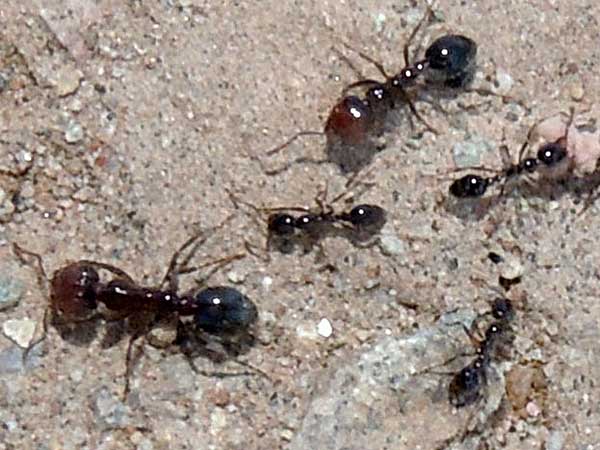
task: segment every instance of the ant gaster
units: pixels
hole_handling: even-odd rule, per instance
[[[220,225],[192,236],[173,255],[166,274],[160,286],[155,288],[140,286],[125,272],[117,267],[96,261],[82,260],[67,265],[57,270],[50,280],[46,275],[40,255],[24,249],[17,244],[13,244],[14,252],[23,262],[28,263],[27,257],[34,258],[39,283],[48,294],[49,304],[44,313],[42,336],[31,344],[23,356],[26,360],[27,352],[46,338],[49,320],[58,320],[66,324],[86,322],[96,318],[101,307],[119,314],[121,319],[152,311],[160,316],[175,314],[179,316],[193,316],[194,326],[211,333],[221,333],[246,332],[256,321],[258,316],[257,309],[252,301],[234,288],[223,286],[194,289],[182,294],[177,293],[178,276],[195,272],[202,268],[214,266],[214,271],[246,255],[238,254],[218,259],[193,267],[187,265],[193,254],[212,232],[222,227],[228,219]],[[133,342],[143,334],[139,333],[130,338],[126,356],[125,395],[129,392],[129,380]],[[102,281],[99,274],[103,269],[114,277],[108,281]],[[180,254],[191,248],[190,252],[179,262]]]

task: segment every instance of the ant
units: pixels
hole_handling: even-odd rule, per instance
[[[232,202],[238,209],[241,202],[259,215],[268,214],[266,218],[267,231],[266,254],[273,248],[283,253],[291,253],[297,246],[301,246],[306,254],[325,237],[331,235],[344,237],[357,245],[368,240],[379,232],[386,222],[387,215],[385,210],[379,206],[372,204],[360,204],[341,212],[335,212],[333,205],[346,197],[355,179],[351,179],[346,185],[348,189],[335,197],[328,203],[324,202],[327,196],[327,187],[318,193],[314,200],[319,208],[315,209],[300,207],[279,207],[259,208],[238,198],[233,192],[228,191]],[[251,249],[252,245],[246,242],[246,247],[250,253],[257,255]],[[299,215],[292,214],[298,211]]]
[[[364,152],[368,140],[382,131],[388,113],[398,105],[408,105],[411,112],[430,131],[437,134],[436,130],[419,114],[409,92],[420,78],[425,78],[421,87],[427,86],[454,89],[459,88],[485,95],[499,95],[484,89],[466,89],[474,76],[476,64],[477,43],[464,35],[450,34],[439,37],[426,49],[424,58],[410,64],[409,47],[422,25],[434,13],[428,4],[426,13],[411,32],[403,51],[405,66],[395,74],[388,74],[382,64],[369,56],[344,44],[349,49],[357,52],[359,56],[374,65],[384,78],[384,82],[364,77],[345,56],[340,55],[360,77],[359,81],[349,84],[342,92],[342,97],[332,108],[322,131],[305,130],[295,134],[285,142],[265,153],[270,157],[287,147],[302,136],[314,135],[326,137],[328,158],[324,160],[313,160],[306,158],[300,158],[278,169],[264,171],[270,176],[286,171],[293,163],[305,162],[318,164],[332,162],[338,165],[343,172],[355,172],[369,163],[372,158],[372,152]],[[349,91],[361,87],[366,89],[364,96],[348,95]]]
[[[514,308],[511,301],[503,297],[495,298],[490,314],[496,319],[486,329],[483,340],[478,342],[469,329],[464,329],[472,341],[476,342],[476,357],[468,364],[455,374],[449,384],[448,391],[448,398],[451,405],[457,408],[465,407],[474,403],[481,398],[481,390],[487,382],[487,371],[491,362],[496,359],[502,346],[509,338],[510,323],[514,318]]]
[[[503,169],[499,170],[490,169],[485,167],[473,167],[468,169],[495,173],[494,175],[487,177],[470,173],[452,182],[449,189],[451,195],[458,198],[478,198],[483,196],[491,186],[501,183],[500,197],[504,194],[505,187],[509,180],[516,178],[524,174],[532,174],[540,170],[557,171],[561,165],[564,172],[570,168],[571,162],[567,150],[568,132],[574,117],[574,109],[571,110],[565,134],[554,142],[544,144],[539,148],[535,157],[524,158],[525,152],[529,145],[531,137],[539,122],[533,125],[528,132],[527,140],[523,143],[519,152],[517,162],[510,164]],[[505,152],[506,159],[510,159],[507,148],[502,146],[500,150]],[[568,163],[566,167],[563,166]]]
[[[178,318],[184,316],[193,316],[193,322],[196,328],[214,334],[226,334],[245,333],[257,321],[258,313],[255,304],[245,295],[233,288],[222,286],[194,289],[178,295],[178,275],[191,273],[210,266],[214,266],[212,273],[234,261],[243,258],[246,254],[237,254],[211,261],[195,267],[188,266],[189,261],[196,250],[214,231],[222,227],[227,220],[217,226],[193,235],[174,253],[162,282],[158,287],[145,287],[138,284],[123,270],[112,265],[90,260],[80,260],[69,264],[57,270],[49,279],[43,267],[41,255],[24,249],[19,244],[13,243],[14,252],[22,262],[28,264],[27,257],[34,259],[39,284],[48,295],[49,304],[44,313],[42,336],[30,345],[23,355],[25,361],[29,351],[46,338],[50,321],[71,324],[87,322],[98,318],[101,308],[119,314],[119,319],[141,316],[146,313],[153,313],[158,317],[174,315]],[[132,351],[135,340],[144,335],[145,330],[132,334],[127,348],[124,397],[129,393],[129,380],[132,369]],[[106,282],[100,279],[101,270],[110,273],[113,277]],[[189,253],[179,261],[180,256],[189,249]],[[221,377],[232,374],[215,374]]]

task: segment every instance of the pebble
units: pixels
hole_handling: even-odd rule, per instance
[[[273,280],[271,277],[267,276],[265,276],[262,280],[262,285],[265,290],[268,290],[271,286],[273,284]]]
[[[498,93],[505,94],[509,92],[513,85],[513,78],[506,72],[502,69],[498,68],[496,71],[496,79],[498,86],[498,90],[497,88]]]
[[[526,410],[529,416],[534,417],[538,417],[541,413],[541,411],[539,407],[536,402],[531,401],[530,403],[529,401],[526,407]]]
[[[463,142],[458,142],[453,146],[452,151],[453,158],[456,168],[466,168],[480,165],[482,155],[493,147],[488,141],[478,136],[474,136]]]
[[[83,78],[83,74],[78,70],[74,70],[69,67],[65,67],[59,74],[56,83],[56,92],[59,97],[64,97],[74,93],[79,88],[81,79]]]
[[[112,395],[106,387],[102,387],[99,391],[94,403],[96,416],[111,428],[124,428],[130,424],[130,420],[126,406],[122,402]]]
[[[585,94],[585,90],[582,81],[578,78],[570,85],[569,89],[569,93],[572,99],[573,100],[578,102],[582,100]]]
[[[22,297],[23,293],[23,287],[20,282],[16,281],[13,277],[9,278],[1,274],[0,279],[0,311],[2,311],[18,304]]]
[[[236,284],[240,284],[244,282],[245,278],[246,278],[244,274],[241,274],[235,271],[230,271],[227,273],[227,277],[230,282]]]
[[[331,336],[333,332],[333,329],[331,324],[329,320],[325,318],[321,319],[321,320],[317,326],[317,333],[321,336],[327,338]]]
[[[391,234],[383,234],[380,238],[380,246],[383,253],[389,256],[403,254],[405,251],[405,245],[403,241],[395,235]]]
[[[176,325],[171,322],[165,322],[163,321],[155,326],[148,332],[147,337],[149,343],[153,346],[157,348],[165,348],[172,344],[176,340],[177,334],[177,329]]]
[[[84,136],[84,132],[82,126],[77,121],[71,120],[68,124],[65,133],[65,141],[71,144],[76,143],[82,140]]]
[[[545,450],[562,450],[564,444],[565,438],[563,433],[559,431],[552,431],[548,439],[545,444]]]
[[[36,322],[30,319],[11,319],[3,322],[3,331],[5,335],[19,346],[26,349],[32,341],[36,330]]]

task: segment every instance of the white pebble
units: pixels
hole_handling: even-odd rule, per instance
[[[331,336],[333,332],[333,329],[331,324],[329,320],[325,318],[322,318],[317,327],[317,333],[321,336],[327,338]]]
[[[268,290],[272,284],[273,283],[273,279],[271,277],[267,276],[265,276],[262,281],[262,285],[264,289]]]
[[[15,320],[11,320],[4,321],[3,326],[3,331],[5,335],[19,346],[23,348],[27,348],[33,339],[35,332],[36,325],[34,321],[30,319]]]

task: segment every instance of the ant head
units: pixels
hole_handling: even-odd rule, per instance
[[[372,117],[370,104],[366,101],[356,96],[346,96],[332,109],[325,127],[325,131],[328,137],[336,137],[346,144],[358,144],[364,141],[368,133]]]
[[[567,156],[567,151],[565,147],[559,143],[549,143],[540,147],[537,153],[537,157],[542,163],[548,167],[553,167],[563,161]]]
[[[294,234],[295,230],[295,221],[294,217],[288,214],[274,214],[268,217],[268,229],[269,233],[274,235],[281,236],[290,236]]]
[[[427,49],[425,55],[432,77],[432,81],[439,82],[449,87],[460,87],[466,85],[471,79],[473,74],[477,49],[477,45],[473,40],[461,35],[445,35],[434,41]]]
[[[538,164],[538,160],[535,158],[525,158],[527,159],[523,160],[522,167],[529,173],[534,173],[536,169]]]
[[[348,214],[347,218],[350,223],[359,229],[368,230],[373,230],[373,231],[381,229],[385,223],[386,219],[386,211],[379,206],[366,204],[362,204],[354,207]]]
[[[230,332],[248,328],[251,325],[257,320],[258,314],[257,309],[253,302],[247,297],[235,289],[228,287],[220,286],[205,289],[197,293],[194,297],[194,303],[198,311],[194,316],[194,322],[198,327],[210,332]]]
[[[492,307],[492,314],[494,318],[498,320],[507,321],[511,320],[514,316],[514,309],[512,303],[509,299],[499,297],[494,300]]]
[[[99,278],[97,270],[93,267],[87,264],[79,263],[73,263],[57,271],[54,275],[51,281],[51,305],[58,313],[66,319],[83,319],[88,318],[93,311],[97,308],[96,289]]]
[[[459,179],[455,180],[451,185],[449,189],[450,193],[455,197],[462,198],[479,197],[485,194],[488,186],[488,180],[480,176],[472,174],[468,174]]]

